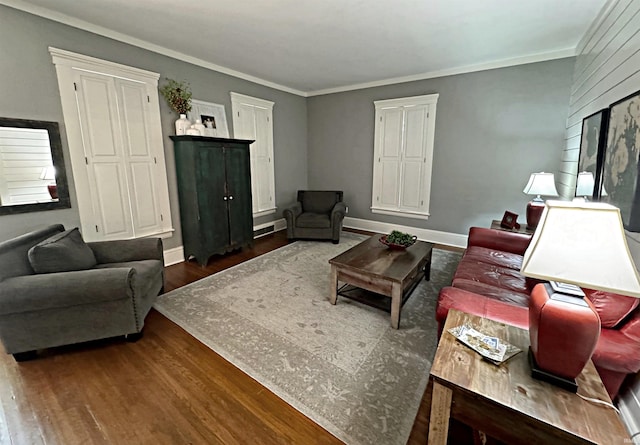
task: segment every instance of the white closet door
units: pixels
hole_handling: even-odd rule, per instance
[[[426,160],[426,128],[428,106],[409,107],[404,109],[404,125],[405,135],[403,155],[401,170],[400,210],[412,212],[419,212],[424,201],[422,196],[424,191],[423,179]]]
[[[401,162],[403,138],[403,112],[401,108],[381,110],[377,119],[380,119],[379,132],[377,136],[379,141],[377,157],[374,172],[374,184],[376,185],[375,196],[377,206],[383,208],[397,209],[400,198],[400,188]]]
[[[105,240],[112,239],[129,238],[134,236],[128,197],[127,172],[124,166],[124,157],[116,92],[113,77],[87,72],[76,72],[76,97],[80,120],[87,172],[89,179],[89,191],[93,208],[93,218],[96,232],[101,234],[100,238]],[[91,235],[87,233],[88,238],[91,239]]]
[[[153,128],[150,124],[149,101],[146,84],[122,79],[115,79],[115,83],[118,101],[121,111],[120,115],[127,182],[130,190],[129,194],[134,235],[138,237],[157,233],[162,229],[161,213],[158,202],[157,165],[152,144],[156,143],[154,135],[148,129]]]

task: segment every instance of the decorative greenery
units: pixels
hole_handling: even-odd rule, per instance
[[[388,235],[387,234],[386,240],[388,243],[406,246],[412,245],[415,241],[412,235],[395,230]]]
[[[179,114],[185,114],[191,110],[192,106],[191,104],[192,94],[188,83],[184,82],[180,82],[169,78],[167,78],[167,84],[159,88],[160,93],[163,95],[172,109]]]

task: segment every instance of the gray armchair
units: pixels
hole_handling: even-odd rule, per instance
[[[297,202],[291,207],[284,210],[283,215],[287,223],[287,239],[331,239],[335,245],[339,243],[343,220],[347,211],[342,191],[308,191],[298,190],[297,195]]]
[[[89,243],[84,243],[77,230],[69,236],[62,225],[54,225],[0,243],[0,338],[7,353],[13,354],[17,361],[33,358],[35,350],[123,335],[135,339],[140,337],[145,318],[157,296],[162,291],[164,280],[164,260],[161,240],[155,238]],[[35,259],[34,250],[42,246],[49,250]],[[63,245],[49,242],[57,237],[71,244]],[[81,263],[87,259],[86,254],[90,259],[90,267],[84,269]],[[48,269],[76,269],[52,272]]]

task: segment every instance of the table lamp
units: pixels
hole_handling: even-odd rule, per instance
[[[544,209],[544,201],[541,196],[548,196],[557,197],[558,193],[555,186],[554,177],[554,173],[539,172],[541,173],[532,173],[528,182],[523,191],[526,194],[536,196],[528,203],[526,213],[527,229],[531,230],[535,230],[540,220],[540,218]]]
[[[588,172],[584,171],[579,173],[577,177],[576,191],[575,196],[578,197],[582,197],[587,200],[595,195],[595,186],[594,175],[592,172]],[[603,186],[601,191],[600,196],[607,196],[606,191]]]
[[[576,379],[592,355],[600,336],[600,319],[591,301],[586,298],[580,287],[611,292],[640,298],[640,279],[627,245],[619,209],[608,204],[593,202],[575,202],[547,201],[538,227],[524,256],[521,273],[525,276],[552,282],[538,284],[534,287],[529,304],[529,329],[531,344],[529,352],[533,377],[553,383],[573,392],[577,391]]]
[[[48,186],[47,184],[48,191],[52,199],[58,199],[57,186],[55,180],[56,172],[54,166],[51,165],[43,168],[40,175],[40,179],[52,182]]]

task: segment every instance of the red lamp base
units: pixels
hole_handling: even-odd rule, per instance
[[[576,379],[567,379],[550,373],[540,368],[536,361],[531,348],[528,349],[528,361],[531,368],[531,374],[533,378],[547,382],[573,393],[577,393],[578,386]]]
[[[541,218],[543,211],[545,207],[544,201],[531,200],[527,205],[526,214],[527,225],[527,229],[531,230],[535,230]]]
[[[58,196],[57,185],[47,185],[48,191],[51,197],[51,199],[58,199]]]
[[[529,304],[529,328],[532,358],[535,365],[532,372],[533,377],[548,381],[569,390],[575,391],[577,386],[574,381],[592,356],[600,335],[600,319],[591,302],[583,297],[568,294],[566,289],[546,283],[536,285],[533,290]],[[581,292],[579,288],[574,288]]]

